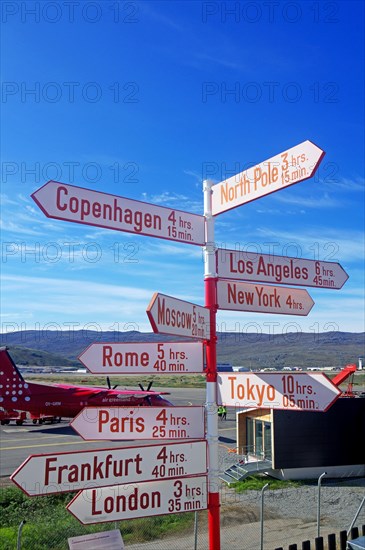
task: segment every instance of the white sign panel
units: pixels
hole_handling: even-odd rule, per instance
[[[224,310],[233,310],[250,312],[271,313],[306,316],[315,304],[306,290],[250,283],[218,280],[217,285],[217,296],[218,308]]]
[[[205,228],[204,217],[194,214],[155,205],[105,193],[99,192],[54,181],[50,181],[31,195],[31,196],[47,217],[116,230],[198,245],[205,245]]]
[[[124,550],[125,546],[119,529],[106,531],[73,537],[68,538],[69,550]]]
[[[169,296],[158,293],[155,293],[147,309],[147,314],[154,332],[159,333],[164,333],[200,339],[209,339],[210,335],[210,313],[207,308]]]
[[[326,411],[342,393],[323,373],[298,373],[290,374],[281,372],[279,373],[258,373],[218,374],[218,393],[217,400],[219,404],[235,407],[248,407],[282,409],[296,411]]]
[[[206,473],[207,469],[206,450],[206,441],[194,441],[124,448],[99,449],[91,451],[81,451],[52,454],[32,455],[12,474],[11,480],[23,490],[27,495],[32,496],[73,491],[85,488],[99,487],[124,483],[133,483],[180,476],[181,477]]]
[[[334,289],[340,289],[348,279],[348,276],[339,263],[320,261],[267,254],[263,254],[252,252],[218,249],[217,254],[217,267],[218,277],[222,278],[249,281],[255,281],[267,283],[274,283]]]
[[[204,407],[199,406],[183,407],[185,406],[163,407],[145,406],[147,407],[86,407],[72,420],[71,425],[84,440],[126,440],[130,439],[139,440],[151,439],[155,440],[178,439],[203,439],[205,435]]]
[[[221,182],[212,187],[212,214],[216,215],[254,200],[312,177],[324,155],[324,151],[308,140],[259,164]]]
[[[90,345],[78,358],[91,373],[98,374],[163,374],[202,373],[204,368],[203,357],[203,342],[193,342],[145,343],[101,343],[97,342]]]
[[[137,518],[202,510],[207,508],[207,476],[197,476],[189,478],[167,480],[145,483],[122,485],[97,489],[85,490],[79,493],[75,497],[67,506],[68,511],[72,514],[83,524],[90,524],[102,522],[118,521]]]

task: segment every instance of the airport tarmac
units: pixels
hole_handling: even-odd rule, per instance
[[[136,441],[132,440],[118,441],[84,441],[69,425],[69,420],[63,420],[58,424],[33,425],[29,420],[20,427],[13,423],[0,427],[0,449],[1,453],[0,466],[0,477],[9,477],[30,455],[43,454],[51,454],[63,452],[76,452],[80,450],[106,449],[147,445],[152,444],[151,440]],[[202,405],[205,401],[205,390],[201,388],[179,388],[169,389],[156,387],[156,391],[162,390],[171,392],[168,398],[173,404],[181,406]],[[236,424],[234,410],[228,410],[227,421],[219,421],[219,440],[222,447],[234,447],[236,439]],[[152,442],[157,443],[157,439]]]

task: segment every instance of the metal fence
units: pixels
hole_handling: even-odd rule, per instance
[[[263,512],[261,516],[262,491],[248,491],[237,493],[222,482],[219,488],[221,497],[221,550],[272,550],[279,547],[285,548],[296,543],[300,549],[303,540],[314,541],[318,534],[318,489],[316,481],[299,486],[274,490],[270,488],[270,478],[266,477],[264,482],[269,484],[265,491]],[[160,518],[146,518],[99,525],[97,530],[120,529],[127,549],[132,550],[205,550],[209,548],[208,539],[207,512],[203,511],[196,514],[190,513],[186,524],[178,534],[173,534],[174,515],[169,516],[170,526],[159,534],[157,539],[151,540],[152,534],[158,532]],[[320,527],[322,536],[349,529],[355,517],[357,526],[365,525],[365,509],[361,505],[364,496],[365,479],[323,480],[321,488]],[[13,531],[13,544],[0,540],[0,550],[12,550],[16,548],[27,550],[68,550],[67,538],[89,533],[91,528],[82,526],[74,517],[66,530],[61,530],[56,518],[53,525],[47,526],[47,536],[38,541],[33,526],[27,521],[31,508],[31,504],[22,513],[19,522],[26,520],[22,526],[18,543],[18,526],[6,529]],[[237,456],[221,448],[220,465],[221,472],[237,460]],[[140,542],[131,542],[131,532]]]

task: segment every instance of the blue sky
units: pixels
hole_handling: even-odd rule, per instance
[[[218,246],[342,263],[350,278],[341,290],[307,289],[316,303],[308,317],[222,311],[218,313],[218,330],[268,333],[345,331],[364,332],[364,63],[363,58],[364,6],[362,2],[108,2],[44,2],[2,2],[2,234],[2,332],[31,328],[129,330],[151,331],[145,310],[155,291],[200,304],[204,304],[203,265],[201,247],[45,218],[29,195],[50,179],[203,215],[202,179],[209,177],[218,182],[309,139],[327,152],[314,178],[215,217],[216,242]]]

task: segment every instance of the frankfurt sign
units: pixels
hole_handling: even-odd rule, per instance
[[[100,449],[89,451],[79,451],[53,454],[32,455],[12,474],[11,479],[24,492],[29,496],[44,495],[79,490],[85,488],[99,487],[124,483],[133,483],[173,477],[178,475],[182,477],[206,473],[207,469],[206,450],[206,441],[195,441],[120,448]]]

